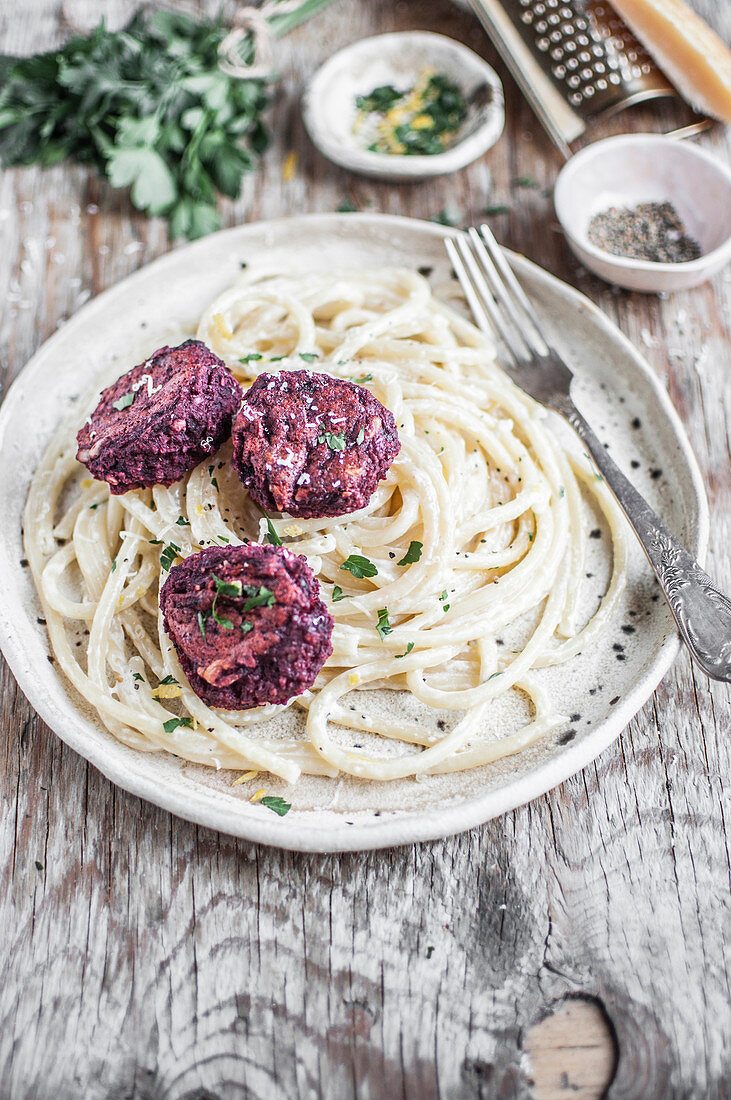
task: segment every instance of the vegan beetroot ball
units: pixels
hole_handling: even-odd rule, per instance
[[[282,705],[311,686],[331,651],[332,618],[319,596],[319,585],[305,558],[280,547],[252,544],[235,547],[210,547],[190,556],[172,568],[159,593],[165,627],[193,690],[210,707],[238,710],[270,703]]]
[[[392,413],[363,387],[327,375],[304,371],[261,374],[247,392],[233,426],[233,461],[243,483],[256,503],[264,509],[306,518],[340,516],[366,506],[380,479],[384,478],[401,447]]]
[[[172,484],[217,450],[230,433],[232,421],[242,397],[240,386],[225,364],[200,341],[189,340],[177,347],[162,347],[143,363],[133,368],[102,392],[98,405],[77,435],[77,457],[96,479],[107,481],[113,494],[119,494],[131,489]]]

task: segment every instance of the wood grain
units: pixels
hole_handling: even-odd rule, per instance
[[[320,857],[270,851],[182,822],[120,791],[61,743],[32,712],[3,665],[0,779],[0,1098],[170,1100],[215,1098],[453,1098],[598,1095],[603,1079],[576,1079],[565,1039],[543,1023],[580,995],[594,1024],[576,1025],[575,1049],[587,1034],[596,1036],[595,1070],[613,1071],[606,1052],[617,1044],[611,1098],[731,1096],[729,968],[729,695],[680,657],[651,700],[598,762],[545,797],[490,824],[447,841],[364,855]],[[447,207],[465,221],[477,220],[487,203],[509,203],[511,211],[493,220],[499,238],[586,292],[622,327],[666,383],[699,458],[711,502],[711,572],[730,587],[729,524],[729,270],[704,287],[665,299],[613,290],[577,267],[555,223],[549,192],[561,163],[472,17],[441,0],[340,2],[281,44],[283,80],[273,111],[275,144],[237,202],[224,204],[225,223],[336,208],[346,197],[358,207],[427,217]],[[463,40],[495,63],[505,82],[509,124],[504,138],[484,159],[455,177],[411,185],[387,185],[354,177],[325,163],[304,136],[297,102],[305,79],[331,51],[366,34],[412,26],[442,31]],[[0,386],[6,387],[37,347],[86,300],[169,248],[163,224],[138,217],[124,198],[79,167],[6,171],[0,179]],[[27,0],[0,9],[0,49],[18,53],[48,48],[75,29],[89,29],[103,14],[112,27],[127,19],[136,5],[122,0]],[[731,6],[696,0],[728,38]],[[728,138],[717,128],[701,143],[728,158]],[[299,153],[295,178],[284,181],[281,162],[290,150]],[[621,124],[641,128],[654,118],[641,112]],[[526,174],[539,186],[519,187],[515,181]],[[544,1052],[554,1056],[541,1077]]]

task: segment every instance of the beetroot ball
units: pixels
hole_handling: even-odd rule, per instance
[[[327,375],[304,371],[261,374],[247,392],[233,426],[233,463],[254,501],[263,509],[305,518],[340,516],[365,507],[381,478],[385,477],[400,448],[394,417],[373,395],[360,386]]]
[[[272,703],[282,705],[311,686],[331,651],[332,618],[319,596],[319,585],[305,558],[280,547],[251,544],[235,547],[210,547],[190,556],[172,568],[161,589],[159,598],[165,625],[193,691],[209,706],[236,710]]]
[[[96,479],[107,481],[113,494],[119,494],[131,489],[172,484],[217,450],[230,433],[232,420],[243,396],[240,386],[225,364],[200,341],[188,340],[176,348],[162,347],[143,363],[133,368],[104,390],[94,411],[77,435],[77,457]]]

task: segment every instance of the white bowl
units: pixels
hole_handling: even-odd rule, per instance
[[[633,134],[613,137],[592,144],[575,155],[562,169],[555,184],[554,201],[558,219],[576,256],[587,268],[607,281],[629,289],[650,292],[669,292],[698,285],[710,278],[731,259],[731,169],[706,152],[689,142],[656,134]],[[672,202],[691,237],[698,241],[702,254],[698,259],[680,263],[658,263],[615,256],[596,247],[588,238],[588,227],[592,216],[612,206],[635,207],[639,202]]]
[[[418,179],[454,172],[473,162],[495,144],[503,130],[505,116],[502,84],[493,69],[469,48],[445,36],[427,32],[400,32],[380,35],[360,40],[336,53],[317,71],[306,89],[303,100],[303,118],[310,137],[321,153],[336,164],[368,176],[396,179]],[[356,118],[356,96],[369,94],[374,88],[388,84],[407,89],[426,67],[444,74],[460,86],[468,102],[478,88],[487,84],[491,94],[470,105],[468,116],[456,140],[445,152],[430,155],[377,154],[360,146],[352,129]]]

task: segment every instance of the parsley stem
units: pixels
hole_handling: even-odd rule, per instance
[[[303,0],[302,4],[293,11],[270,16],[268,21],[272,34],[276,39],[283,36],[330,4],[334,0]]]

